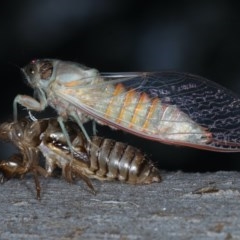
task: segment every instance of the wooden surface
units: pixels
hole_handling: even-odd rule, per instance
[[[0,230],[0,239],[120,239],[124,240],[143,239],[240,239],[240,172],[195,173],[163,172],[163,182],[145,186],[134,186],[116,182],[105,182],[93,181],[94,186],[98,193],[94,195],[89,192],[85,184],[81,181],[72,185],[61,179],[51,178],[45,179],[41,178],[42,198],[39,202],[35,197],[36,193],[33,180],[30,175],[24,180],[14,179],[1,185],[0,210],[1,225]]]

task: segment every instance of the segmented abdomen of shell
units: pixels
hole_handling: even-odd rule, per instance
[[[111,139],[95,136],[91,138],[92,142],[88,144],[86,148],[89,156],[90,156],[90,170],[95,173],[95,177],[93,177],[102,180],[112,180],[114,179],[122,181],[133,184],[146,184],[154,182],[161,182],[161,177],[159,171],[153,164],[151,160],[144,155],[140,150],[134,147],[124,143],[115,141]]]

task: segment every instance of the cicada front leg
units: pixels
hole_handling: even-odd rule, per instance
[[[26,110],[38,111],[38,112],[42,111],[46,108],[47,104],[47,102],[46,98],[42,92],[41,96],[39,93],[40,98],[40,102],[39,102],[35,99],[29,96],[25,95],[17,95],[14,100],[13,105],[13,110],[14,120],[16,123],[17,119],[17,114],[18,116],[17,108],[17,104],[19,104],[26,108],[28,109]]]
[[[17,108],[17,104],[19,104],[26,108],[27,108],[28,112],[32,111],[36,111],[39,112],[44,110],[47,106],[47,101],[45,96],[43,92],[42,94],[39,94],[40,98],[40,102],[35,99],[29,96],[25,95],[17,95],[14,100],[13,105],[13,109],[14,121],[17,122],[18,115]],[[59,124],[69,146],[72,152],[73,152],[72,146],[70,140],[68,133],[65,127],[64,120],[62,116],[59,116],[58,119]],[[31,113],[30,115],[30,119],[33,119],[33,117]],[[82,129],[85,127],[81,126]],[[87,135],[86,131],[85,132]]]
[[[42,175],[46,177],[47,176],[47,172],[41,166],[37,165],[35,165],[29,166],[28,162],[24,161],[24,158],[22,154],[16,154],[12,156],[7,160],[2,160],[0,163],[0,171],[3,175],[1,179],[2,184],[6,178],[6,180],[8,180],[15,177],[23,178],[27,173],[33,173],[34,177],[37,199],[40,200],[40,194],[41,190],[40,183],[38,177],[38,175]]]
[[[26,170],[22,163],[23,163],[23,156],[20,154],[16,154],[12,156],[7,160],[2,160],[0,163],[0,170],[2,174],[1,181],[2,182],[4,182],[5,179],[8,180],[15,177],[19,177],[21,178],[25,175],[26,171]]]

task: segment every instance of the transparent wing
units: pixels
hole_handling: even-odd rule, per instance
[[[139,134],[128,127],[124,123],[120,123],[122,119],[118,119],[119,113],[114,120],[109,119],[106,113],[107,109],[111,104],[111,109],[119,108],[120,104],[122,112],[125,108],[131,115],[131,103],[134,108],[142,95],[152,101],[142,101],[141,110],[149,109],[155,98],[164,106],[174,106],[179,113],[183,113],[190,119],[184,118],[175,118],[165,120],[156,116],[150,117],[149,121],[159,126],[160,122],[168,121],[168,124],[174,124],[179,121],[185,122],[192,121],[204,129],[211,133],[211,142],[198,143],[204,145],[200,148],[212,148],[222,151],[234,151],[240,148],[240,98],[229,90],[213,82],[201,77],[191,74],[175,72],[158,72],[154,73],[101,73],[101,81],[78,88],[77,84],[57,91],[57,94],[66,101],[72,104],[85,113],[95,119],[110,126],[134,133],[142,136],[139,129]],[[168,133],[171,134],[201,134],[190,130],[190,132],[178,130],[178,132]],[[146,118],[147,115],[139,111],[139,119]],[[159,140],[164,142],[164,136],[159,136]],[[126,96],[129,98],[127,102]],[[157,140],[155,136],[153,140]],[[184,145],[183,141],[180,145]],[[186,145],[190,145],[186,141]]]

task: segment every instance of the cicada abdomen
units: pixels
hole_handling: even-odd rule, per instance
[[[146,184],[154,182],[159,182],[161,179],[159,172],[159,170],[155,167],[150,159],[138,149],[130,145],[110,139],[95,136],[91,138],[92,143],[88,143],[86,148],[90,159],[90,163],[89,170],[93,172],[93,177],[102,180],[110,180],[114,179],[122,181],[133,184]]]

